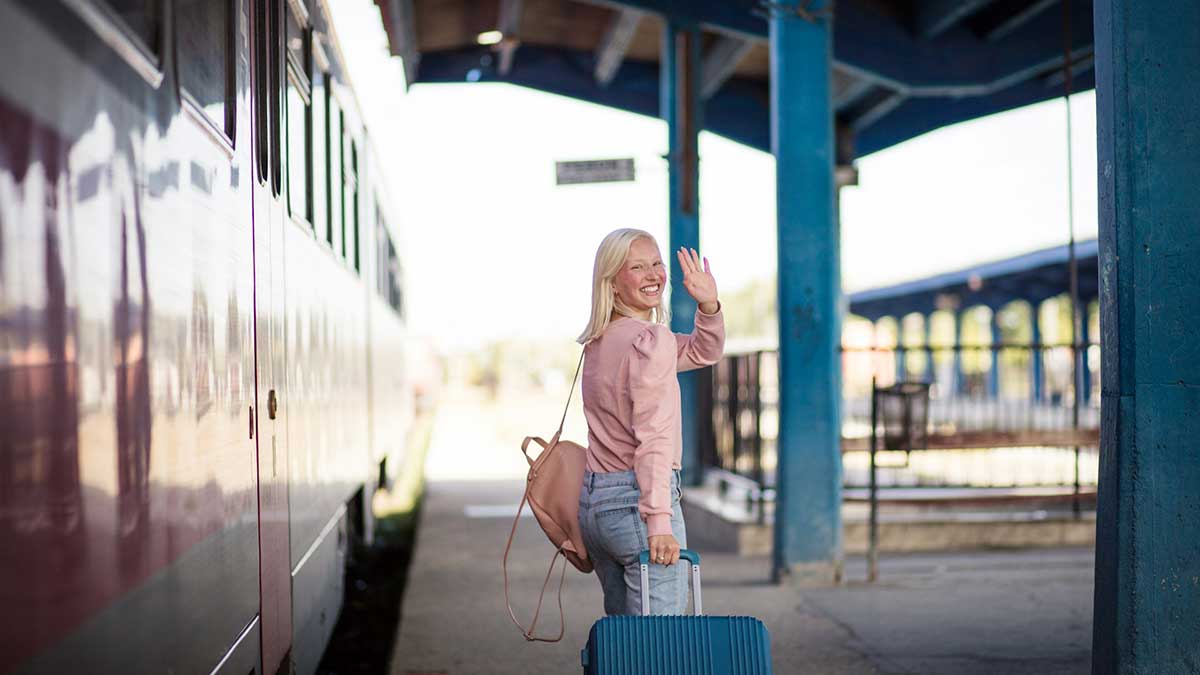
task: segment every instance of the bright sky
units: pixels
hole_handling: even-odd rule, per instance
[[[408,315],[414,331],[430,336],[445,351],[469,348],[503,337],[573,339],[588,319],[591,268],[596,246],[607,232],[622,226],[649,230],[667,247],[666,127],[663,121],[505,84],[417,85],[405,94],[400,60],[389,56],[377,9],[370,0],[339,0],[332,5],[335,24],[369,128],[389,178],[397,231],[406,267]],[[942,129],[858,160],[860,185],[842,190],[842,268],[844,289],[853,291],[942,272],[1068,241],[1065,104],[1056,100]],[[776,257],[773,157],[705,132],[701,137],[701,246],[722,289],[731,290],[774,276]],[[1075,219],[1077,239],[1096,237],[1095,94],[1088,92],[1072,97]],[[555,160],[634,157],[637,182],[557,187],[554,183]]]

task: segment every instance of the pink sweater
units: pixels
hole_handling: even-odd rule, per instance
[[[682,450],[681,437],[680,391],[676,373],[713,364],[722,357],[725,337],[723,315],[720,309],[710,316],[698,310],[695,314],[695,330],[689,335],[671,333],[669,327],[630,317],[621,317],[610,323],[603,334],[586,346],[582,380],[582,397],[588,428],[588,469],[596,473],[635,470],[640,491],[639,512],[647,524],[649,536],[671,534],[672,498],[670,484],[672,470],[680,467]]]

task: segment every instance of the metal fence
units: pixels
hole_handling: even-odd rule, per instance
[[[1059,487],[1075,493],[1096,486],[1099,413],[1099,349],[1095,344],[1078,347],[1088,374],[1080,378],[1090,390],[1080,405],[1078,424],[1074,421],[1071,345],[1019,345],[939,347],[911,349],[844,349],[842,355],[843,379],[843,482],[849,499],[868,486],[871,377],[884,386],[897,381],[897,375],[929,383],[928,449],[912,453],[880,452],[878,459],[881,488],[1006,488],[1012,490]],[[769,350],[728,355],[711,368],[712,440],[701,449],[705,465],[742,478],[762,488],[774,487],[779,392],[777,351]],[[1034,367],[1034,351],[1041,355],[1041,367]]]

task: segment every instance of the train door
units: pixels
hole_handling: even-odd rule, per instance
[[[292,612],[288,488],[288,451],[285,420],[286,408],[285,278],[284,233],[285,210],[281,200],[283,173],[280,144],[282,112],[282,0],[252,0],[254,20],[253,41],[256,180],[253,199],[255,239],[257,385],[259,432],[258,448],[260,553],[260,589],[262,632],[262,661],[264,673],[288,672],[292,638]]]

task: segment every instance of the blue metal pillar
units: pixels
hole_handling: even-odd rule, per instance
[[[955,347],[954,351],[953,360],[954,394],[957,396],[963,396],[966,392],[966,383],[963,371],[962,346],[962,323],[964,310],[958,309],[954,311],[954,343]]]
[[[693,329],[696,304],[682,284],[683,275],[674,252],[682,246],[700,250],[699,231],[698,133],[700,128],[700,34],[697,28],[668,21],[663,31],[660,80],[660,113],[668,124],[669,222],[669,250],[667,254],[672,271],[670,302],[672,331],[689,334]],[[701,410],[700,372],[692,371],[679,375],[682,418],[682,468],[684,484],[695,485],[701,481],[700,450],[701,417],[708,410]]]
[[[1042,340],[1042,335],[1040,325],[1040,313],[1041,303],[1031,302],[1031,341],[1033,345],[1031,349],[1031,377],[1032,381],[1031,398],[1036,404],[1044,399],[1044,374]]]
[[[895,375],[897,384],[906,380],[907,374],[907,353],[905,347],[904,338],[905,334],[903,317],[896,317],[896,324]]]
[[[998,308],[992,308],[990,321],[991,331],[991,368],[989,372],[987,381],[989,398],[998,400],[1000,387],[1000,352],[999,345],[1003,342],[998,317],[999,312]]]
[[[1102,394],[1092,663],[1094,673],[1195,673],[1200,666],[1200,466],[1197,453],[1200,417],[1200,261],[1200,194],[1194,182],[1200,173],[1200,138],[1194,127],[1200,116],[1200,89],[1192,84],[1200,67],[1200,3],[1133,0],[1095,0],[1095,15],[1099,200],[1099,257],[1101,288]]]
[[[800,3],[819,17],[810,22],[793,10],[795,0],[770,5],[770,89],[772,149],[776,162],[780,387],[776,523],[774,531],[773,578],[804,584],[834,584],[841,578],[841,489],[840,248],[835,201],[834,158],[834,123],[831,105],[831,24],[820,15],[828,0]]]

